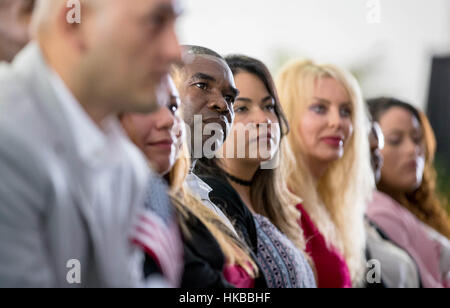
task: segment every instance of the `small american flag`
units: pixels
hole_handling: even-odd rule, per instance
[[[184,266],[183,261],[183,245],[173,206],[167,194],[167,186],[162,178],[153,175],[150,180],[149,186],[144,208],[138,213],[137,218],[133,226],[131,237],[132,242],[142,248],[155,262],[159,267],[164,276],[173,287],[179,287]]]

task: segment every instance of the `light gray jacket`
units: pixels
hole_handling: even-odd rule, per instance
[[[86,163],[77,150],[72,133],[68,127],[66,116],[50,83],[50,74],[37,44],[32,43],[18,56],[12,65],[0,64],[0,287],[129,287],[140,286],[142,253],[131,246],[128,238],[133,216],[142,204],[148,173],[144,159],[137,149],[132,146],[124,136],[118,140],[118,147],[123,158],[112,165],[97,169]],[[81,267],[81,284],[69,284],[67,278],[72,275],[69,270],[76,268],[69,260],[79,260]],[[100,189],[95,187],[97,177],[107,184]],[[105,178],[105,174],[115,174],[111,176]]]

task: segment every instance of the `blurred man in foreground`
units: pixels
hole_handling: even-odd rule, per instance
[[[181,52],[174,29],[179,10],[177,0],[90,0],[72,1],[74,7],[68,7],[66,0],[39,0],[33,15],[32,26],[37,38],[18,54],[12,65],[0,67],[0,231],[0,287],[127,287],[142,286],[142,252],[130,244],[129,234],[134,215],[142,206],[150,170],[139,151],[131,144],[123,132],[117,118],[119,114],[127,112],[153,112],[158,109],[157,90],[172,63],[180,60]],[[79,17],[80,23],[72,22]]]

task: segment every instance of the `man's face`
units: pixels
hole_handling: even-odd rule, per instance
[[[207,55],[187,55],[185,59],[186,63],[183,69],[183,79],[180,84],[179,88],[182,105],[184,121],[190,129],[191,135],[191,151],[195,143],[194,140],[194,126],[201,126],[202,133],[207,124],[212,124],[221,130],[215,132],[213,136],[206,134],[202,134],[202,147],[208,139],[212,137],[216,138],[215,147],[211,150],[216,151],[223,144],[229,132],[234,119],[234,115],[233,106],[238,92],[236,88],[232,73],[225,61],[216,57]],[[194,123],[194,116],[201,116],[201,122]]]
[[[0,0],[0,61],[5,61],[10,62],[14,57],[27,43],[29,39],[28,29],[35,0]]]
[[[105,3],[98,10],[92,9],[92,14],[86,13],[82,18],[81,27],[85,52],[82,58],[83,66],[101,99],[110,104],[114,104],[115,111],[122,112],[150,112],[157,109],[156,91],[160,84],[163,77],[167,75],[171,64],[181,60],[181,50],[175,32],[175,22],[180,12],[177,0],[99,0]]]

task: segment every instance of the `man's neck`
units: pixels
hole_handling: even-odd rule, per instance
[[[102,125],[103,121],[111,112],[111,111],[98,104],[98,100],[96,100],[94,96],[89,95],[85,88],[82,84],[78,84],[75,80],[68,78],[64,78],[64,75],[58,74],[68,89],[72,94],[85,112],[91,119],[101,130],[103,129]]]
[[[111,110],[106,108],[106,104],[98,104],[101,100],[95,97],[93,92],[90,94],[88,90],[91,86],[86,87],[87,80],[81,76],[78,76],[76,67],[77,66],[63,61],[60,55],[50,52],[40,44],[41,51],[44,58],[51,70],[56,73],[70,92],[86,113],[96,125],[98,127],[102,130],[102,122],[107,116],[111,114]]]

